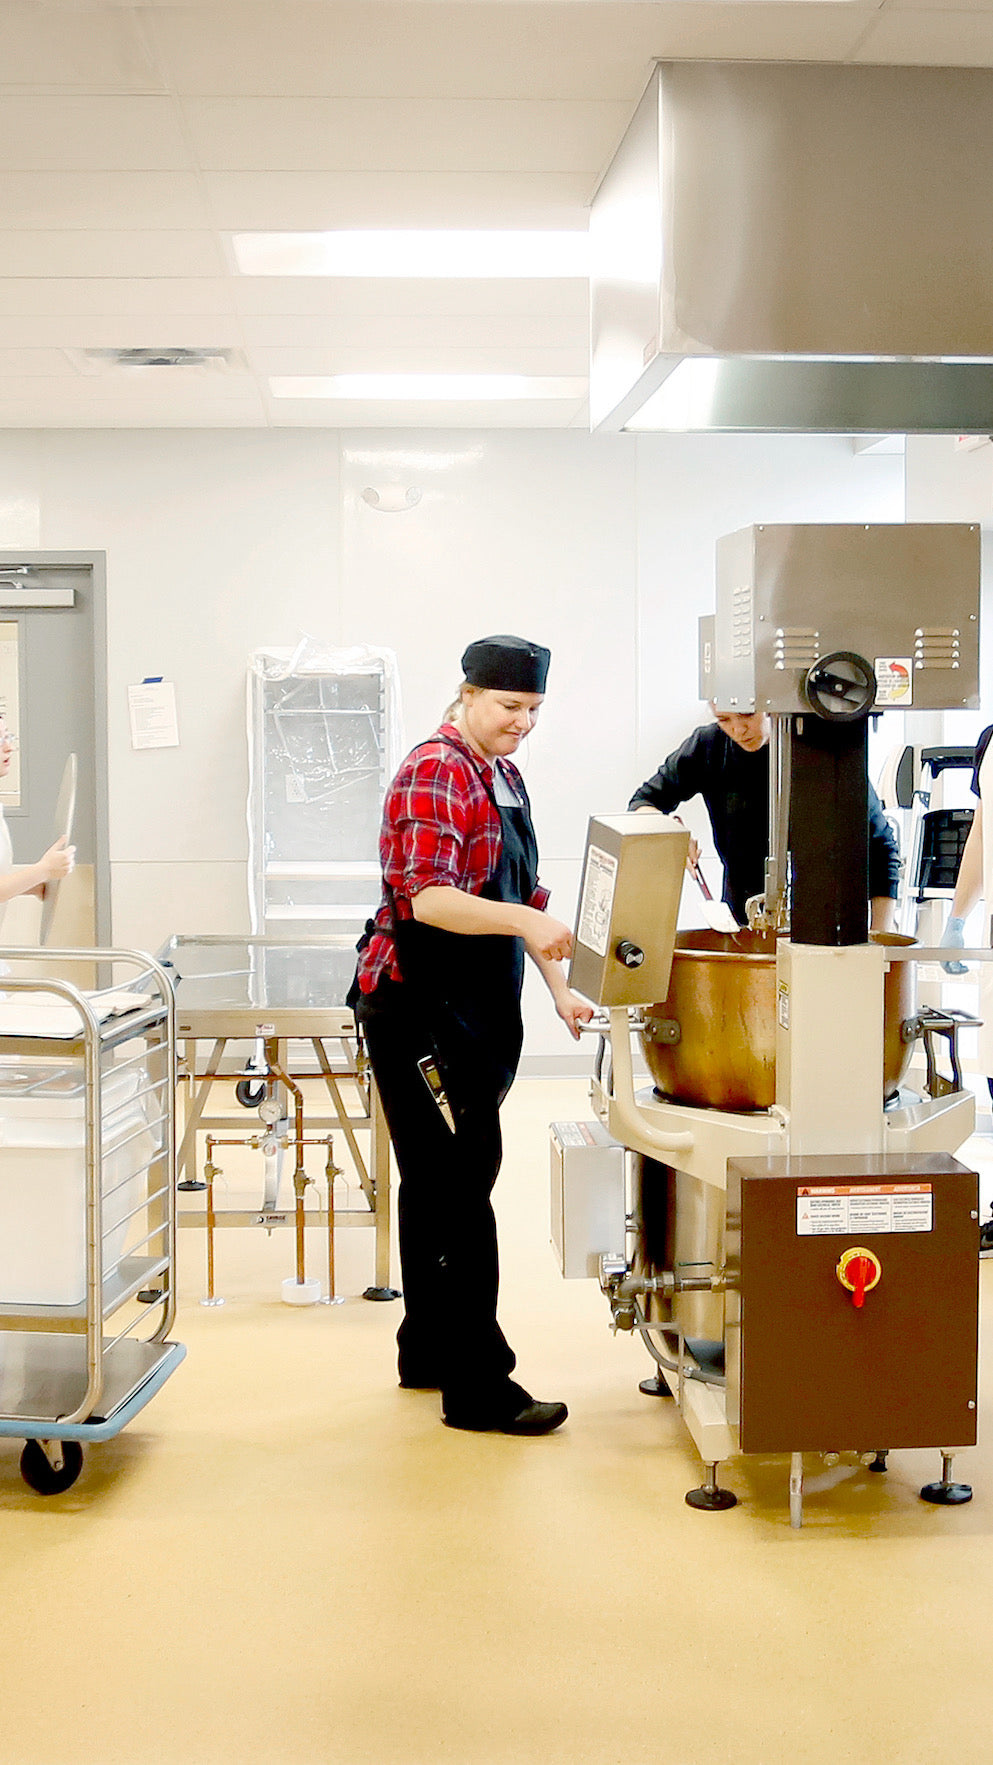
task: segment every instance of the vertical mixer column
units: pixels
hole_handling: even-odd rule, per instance
[[[863,714],[858,721],[827,721],[817,714],[793,719],[790,778],[790,839],[792,863],[791,935],[797,944],[844,946],[866,943],[867,930],[868,860],[867,718]]]

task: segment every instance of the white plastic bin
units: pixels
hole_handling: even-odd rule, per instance
[[[0,1062],[0,1304],[79,1306],[86,1298],[86,1233],[85,1090],[82,1064],[40,1059]],[[125,1218],[139,1204],[148,1186],[144,1167],[161,1146],[161,1133],[147,1125],[160,1111],[154,1107],[156,1099],[137,1096],[149,1081],[143,1065],[132,1065],[117,1073],[112,1068],[101,1079],[103,1147],[103,1278],[115,1272],[136,1223]]]

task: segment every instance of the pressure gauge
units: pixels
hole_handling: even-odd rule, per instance
[[[280,1120],[282,1113],[282,1107],[277,1097],[269,1096],[263,1099],[258,1107],[258,1113],[263,1123],[268,1126],[273,1125]]]

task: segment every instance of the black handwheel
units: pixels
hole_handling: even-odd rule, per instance
[[[828,721],[851,722],[867,716],[875,704],[877,685],[873,664],[856,652],[836,651],[821,659],[809,669],[802,683],[802,693],[812,711]]]
[[[20,1461],[21,1474],[28,1486],[41,1495],[52,1495],[64,1492],[74,1484],[80,1473],[83,1463],[83,1451],[80,1442],[71,1439],[61,1442],[61,1449],[63,1462],[61,1470],[54,1470],[38,1439],[29,1439],[24,1446]]]

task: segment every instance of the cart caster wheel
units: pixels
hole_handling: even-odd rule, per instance
[[[69,1489],[77,1479],[83,1466],[83,1449],[77,1440],[67,1440],[60,1443],[63,1461],[62,1468],[58,1471],[54,1469],[37,1439],[30,1439],[25,1444],[20,1461],[20,1469],[24,1482],[38,1494],[47,1496],[61,1493]]]
[[[239,1104],[246,1109],[256,1109],[266,1095],[266,1081],[244,1077],[237,1082],[235,1089],[235,1096]]]
[[[363,1298],[369,1301],[387,1302],[401,1297],[401,1292],[390,1287],[369,1286],[363,1292]]]

